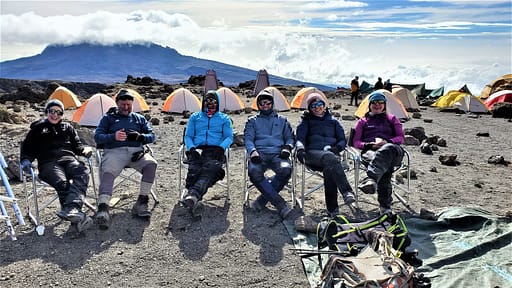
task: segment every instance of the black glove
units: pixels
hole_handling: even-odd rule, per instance
[[[250,154],[250,161],[256,164],[262,163],[262,160],[258,152],[256,150],[254,151]]]
[[[144,135],[141,134],[141,133],[134,131],[130,131],[127,135],[127,140],[130,141],[134,141],[143,142],[144,140]]]
[[[338,147],[336,146],[332,147],[328,150],[330,151],[336,155],[339,155],[340,151]]]
[[[290,157],[291,153],[291,147],[289,145],[285,145],[281,151],[279,157],[283,159],[288,159]]]
[[[196,149],[194,146],[187,151],[185,153],[188,159],[192,160],[196,160],[200,158],[200,154]]]
[[[304,149],[299,149],[301,150],[298,150],[296,154],[297,158],[298,159],[300,163],[304,164],[305,163],[305,159],[306,153]]]
[[[33,164],[27,159],[23,159],[20,164],[21,164],[21,167],[26,174],[31,174],[31,168],[34,168]]]

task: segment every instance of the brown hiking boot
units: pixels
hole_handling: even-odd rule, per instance
[[[147,218],[151,216],[152,214],[148,207],[149,197],[146,195],[139,195],[138,198],[131,211],[132,215],[135,216],[143,218]]]

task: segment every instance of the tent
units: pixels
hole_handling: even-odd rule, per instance
[[[376,90],[382,93],[386,98],[386,109],[387,113],[393,114],[400,119],[409,119],[408,114],[403,104],[398,98],[394,97],[392,93],[385,89]],[[361,118],[369,111],[369,99],[370,93],[362,101],[356,110],[354,114],[356,117]]]
[[[258,73],[256,79],[255,87],[254,88],[253,95],[254,97],[257,96],[260,91],[270,86],[269,80],[269,76],[266,70],[265,69],[261,69]]]
[[[361,84],[360,85],[359,89],[361,93],[370,92],[373,90],[373,85],[369,83],[364,80],[363,80]]]
[[[413,95],[411,91],[405,88],[402,87],[392,88],[392,93],[394,97],[398,98],[402,103],[408,112],[409,111],[419,111],[419,106],[415,96]]]
[[[64,109],[73,108],[77,108],[81,106],[82,104],[75,93],[65,87],[59,85],[49,97],[48,100],[56,99],[61,101],[64,105]]]
[[[446,110],[452,110],[450,109],[460,110],[465,112],[482,113],[488,113],[489,111],[481,99],[466,92],[462,92],[463,88],[459,90],[451,90],[446,94],[442,96],[435,102],[431,106],[440,108]]]
[[[245,109],[245,107],[242,101],[238,95],[230,89],[226,87],[222,87],[217,90],[220,96],[219,110],[222,111],[239,111]]]
[[[323,98],[325,103],[327,104],[328,102],[326,97],[324,93],[318,89],[314,87],[306,87],[299,90],[294,97],[291,102],[291,108],[300,109],[307,109],[307,104],[306,100],[308,95],[315,92],[315,93],[319,93]]]
[[[218,81],[216,73],[216,71],[211,69],[209,70],[207,70],[205,77],[205,84],[204,93],[205,93],[211,90],[216,90],[219,88],[218,85]]]
[[[480,98],[487,98],[494,93],[503,90],[512,90],[512,74],[507,74],[497,78],[486,85],[480,95]]]
[[[123,90],[127,90],[132,94],[130,95],[134,95],[134,98],[132,111],[135,112],[145,112],[150,110],[149,106],[148,105],[142,96],[136,91],[132,89],[126,88],[122,88],[124,89],[119,90],[117,94],[113,97],[114,101],[115,101],[117,95]]]
[[[101,93],[97,93],[85,101],[80,108],[75,111],[72,117],[72,121],[81,125],[82,126],[86,126],[95,127],[98,125],[101,118],[111,107],[115,107],[117,106],[114,100],[110,97],[106,95]]]
[[[512,90],[502,90],[497,92],[496,92],[491,95],[486,99],[483,101],[489,110],[491,110],[493,106],[497,103],[503,102],[507,102],[512,103]]]
[[[279,111],[289,111],[291,107],[289,103],[283,93],[280,92],[277,88],[273,87],[270,86],[263,89],[269,92],[273,95],[274,99],[274,110]],[[253,110],[257,111],[258,107],[256,102],[256,98],[254,98],[254,99],[251,106]]]
[[[444,86],[442,86],[438,88],[433,90],[428,94],[426,98],[431,99],[437,99],[443,95],[444,95]]]
[[[179,88],[171,93],[166,99],[163,105],[162,112],[177,113],[182,113],[185,111],[196,112],[201,110],[201,103],[197,96],[195,95],[189,90],[185,88]]]

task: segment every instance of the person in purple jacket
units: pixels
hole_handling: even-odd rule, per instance
[[[355,131],[353,141],[354,147],[360,149],[363,158],[370,160],[367,170],[367,176],[358,187],[362,191],[367,194],[373,194],[378,191],[378,200],[381,213],[386,213],[391,211],[392,196],[392,188],[391,179],[394,167],[399,166],[404,155],[404,151],[400,145],[404,143],[404,134],[402,126],[398,118],[391,114],[386,113],[386,98],[381,92],[375,91],[369,95],[369,111],[356,124],[354,128]]]

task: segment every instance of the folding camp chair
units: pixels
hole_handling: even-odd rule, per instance
[[[301,197],[300,207],[303,211],[306,197],[314,192],[319,190],[324,187],[323,174],[318,168],[305,164],[300,163],[296,157],[294,157],[294,166],[299,165],[296,169],[300,173]],[[340,153],[340,160],[345,173],[347,176],[358,168],[357,155],[351,151],[346,149]],[[356,200],[356,202],[348,206],[351,210],[358,209],[357,194],[357,183],[354,179],[353,184],[353,189]],[[311,187],[306,189],[306,182],[310,179],[315,179],[320,180]],[[294,186],[298,185],[297,181],[297,177],[295,175]]]
[[[8,208],[4,203],[10,203],[15,216],[16,216],[19,225],[26,225],[20,209],[17,203],[18,198],[15,198],[14,194],[8,180],[8,177],[3,169],[8,167],[6,162],[2,153],[0,151],[0,173],[2,185],[6,191],[6,196],[0,195],[0,221],[4,222],[7,228],[7,231],[10,236],[12,240],[17,240],[15,233],[14,225],[12,224],[11,219]]]
[[[20,170],[20,177],[23,182],[23,188],[26,204],[26,212],[29,219],[36,227],[36,232],[40,235],[44,235],[45,227],[41,219],[41,212],[59,198],[53,187],[40,179],[36,168],[30,168],[30,173],[26,173],[20,164],[19,168]],[[92,211],[96,213],[96,208],[87,198],[92,199],[96,204],[97,198],[97,193],[94,174],[94,169],[92,163],[91,157],[86,157],[87,162],[89,169],[90,179],[88,191],[92,186],[93,194],[87,193],[87,197],[83,199],[84,205]],[[46,194],[47,190],[51,190],[51,196]]]
[[[178,150],[179,171],[178,178],[179,198],[180,204],[183,200],[187,193],[186,185],[185,180],[187,174],[188,168],[189,163],[186,154],[186,148],[183,143]],[[230,199],[230,179],[229,166],[230,152],[230,148],[224,149],[224,158],[225,160],[223,164],[223,168],[225,171],[225,176],[223,180],[217,182],[218,185],[225,188],[226,192],[226,200],[229,201]]]
[[[408,209],[412,211],[412,209],[408,203],[410,195],[410,181],[411,177],[410,162],[410,153],[406,149],[402,147],[404,153],[404,157],[399,166],[394,167],[393,175],[401,171],[405,171],[404,181],[399,181],[393,176],[391,182],[393,186],[393,195]],[[355,186],[355,190],[356,192],[360,181],[360,171],[366,171],[369,162],[361,157],[361,151],[353,146],[354,128],[351,128],[349,136],[346,150],[350,152],[354,157],[352,158],[354,162],[354,172],[353,174]]]
[[[248,174],[248,166],[250,158],[244,151],[244,181],[243,179],[244,186],[243,197],[244,201],[243,202],[243,206],[249,207],[250,191],[257,188],[254,185],[250,180]],[[291,195],[292,203],[292,207],[294,207],[300,203],[296,194],[296,188],[294,184],[296,180],[295,179],[296,175],[294,162],[294,155],[291,155],[290,157],[292,168],[292,175],[290,180],[288,184],[284,187]],[[269,169],[264,173],[272,175],[268,173],[274,173]]]
[[[133,183],[140,185],[141,173],[135,169],[129,167],[125,167],[121,173],[116,179],[113,186],[113,191],[124,184]],[[101,165],[104,152],[104,147],[101,145],[96,145],[96,159],[98,164],[100,181],[101,181],[102,169]],[[153,209],[159,202],[159,201],[154,191],[154,188],[152,188],[150,194],[154,200],[154,204]],[[120,197],[112,197],[109,206],[112,207],[116,205],[120,201]],[[151,154],[153,157],[153,151],[150,146],[146,144],[143,148],[146,152]],[[154,187],[156,186],[156,177],[155,182],[153,186]]]

